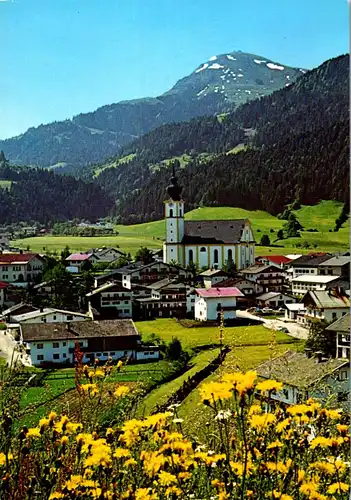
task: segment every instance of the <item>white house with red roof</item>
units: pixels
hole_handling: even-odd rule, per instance
[[[26,286],[30,283],[35,282],[37,278],[41,276],[44,266],[44,259],[39,254],[31,253],[4,253],[0,255],[0,280],[19,286]]]
[[[284,269],[285,269],[292,260],[286,256],[282,255],[272,255],[268,256],[258,256],[255,260],[259,263],[270,265],[275,265]]]
[[[214,287],[207,289],[195,289],[196,294],[195,303],[195,319],[199,321],[210,321],[219,320],[222,311],[224,320],[232,319],[236,319],[237,297],[245,297],[238,288],[234,287],[218,288]]]
[[[67,268],[68,267],[73,268],[77,268],[79,271],[83,263],[88,262],[92,264],[94,264],[99,261],[99,257],[92,253],[76,253],[69,255],[65,260]]]

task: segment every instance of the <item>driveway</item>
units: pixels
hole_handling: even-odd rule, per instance
[[[276,330],[280,327],[286,327],[290,332],[286,334],[295,338],[300,339],[306,340],[308,336],[308,330],[302,327],[294,322],[287,322],[280,320],[266,319],[263,317],[257,316],[246,311],[237,310],[237,318],[243,318],[250,319],[262,322],[264,327],[271,329]]]
[[[29,366],[31,365],[27,355],[18,351],[18,345],[9,332],[2,330],[0,332],[0,357],[5,358],[8,364],[14,363],[17,361],[24,365]]]

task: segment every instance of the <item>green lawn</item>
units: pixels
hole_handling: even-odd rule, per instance
[[[144,400],[143,404],[138,408],[137,415],[139,417],[150,414],[156,409],[157,405],[164,405],[170,397],[180,388],[185,381],[207,366],[210,362],[214,360],[219,353],[219,349],[212,349],[201,352],[191,360],[192,367],[182,375],[171,381],[162,385],[151,392]]]
[[[214,344],[219,344],[219,328],[211,326],[209,327],[197,327],[187,328],[183,326],[174,319],[168,318],[161,318],[151,321],[143,321],[135,323],[138,330],[142,335],[143,339],[147,339],[149,335],[154,333],[167,342],[176,337],[180,340],[184,348],[193,348],[199,346]],[[225,328],[223,339],[223,343],[232,346],[238,346],[244,344],[266,344],[270,342],[272,338],[272,332],[261,325],[255,325],[253,326],[235,326]],[[275,332],[277,342],[285,342],[293,340],[289,336],[281,332]]]
[[[269,255],[299,253],[307,253],[313,251],[330,251],[345,250],[349,248],[349,235],[348,224],[338,232],[328,231],[335,226],[335,220],[340,213],[343,203],[332,201],[323,201],[316,206],[305,206],[294,212],[305,230],[301,232],[301,238],[290,238],[274,242],[278,230],[282,228],[285,221],[280,220],[264,211],[249,211],[241,208],[225,207],[206,207],[193,210],[185,214],[185,220],[232,219],[248,218],[251,222],[256,240],[259,244],[262,234],[268,234],[272,243],[282,247],[256,247],[256,255]],[[23,248],[29,247],[34,251],[55,250],[60,251],[67,245],[74,251],[79,251],[94,247],[105,246],[118,246],[124,251],[133,254],[142,246],[147,246],[151,248],[160,248],[165,234],[165,220],[161,220],[142,224],[125,226],[121,225],[116,226],[119,236],[95,237],[79,237],[43,236],[13,241],[13,245]],[[297,248],[292,245],[306,241],[312,245],[310,249]],[[316,233],[307,231],[307,229],[318,229]],[[314,243],[318,245],[316,249],[312,248]]]
[[[199,389],[201,385],[218,379],[225,373],[231,373],[239,369],[243,371],[254,369],[263,362],[284,353],[287,349],[299,349],[301,345],[301,341],[294,344],[280,344],[271,347],[267,345],[257,347],[257,346],[238,347],[231,350],[227,355],[222,366],[214,373],[208,377],[193,391],[185,399],[177,410],[177,415],[185,421],[182,424],[183,432],[191,438],[197,437],[201,439],[205,432],[206,427],[205,424],[213,415],[211,411],[201,403],[200,398]]]

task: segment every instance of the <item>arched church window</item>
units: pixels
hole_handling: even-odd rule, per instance
[[[173,217],[173,209],[170,209],[169,214],[170,217]]]
[[[205,247],[201,247],[200,250],[200,252],[206,252],[206,248]]]
[[[219,259],[218,255],[218,251],[216,248],[214,251],[214,263],[218,263],[218,257]]]
[[[179,212],[179,216],[182,217],[182,210],[180,207]]]
[[[189,257],[189,262],[193,262],[193,250],[189,250],[189,255],[188,253]]]
[[[229,249],[228,252],[227,257],[228,261],[233,260],[233,254],[231,249]]]

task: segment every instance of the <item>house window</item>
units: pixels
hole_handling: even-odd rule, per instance
[[[124,309],[124,313],[129,313],[129,309]]]
[[[344,370],[340,372],[340,380],[347,380],[348,376],[346,375],[348,375],[346,370]]]
[[[179,216],[182,217],[182,210],[180,207],[179,212]]]
[[[334,312],[332,314],[332,318],[334,321],[337,317],[337,314],[338,313]]]
[[[66,345],[66,342],[63,342],[63,347],[67,346]]]
[[[73,320],[73,316],[71,315],[67,315],[67,321]]]
[[[80,347],[83,347],[84,346],[84,342],[82,341],[80,341],[79,344]]]
[[[124,351],[124,356],[127,356],[128,355],[128,351]]]
[[[41,343],[37,344],[37,349],[43,349],[43,345],[44,344]]]
[[[104,351],[103,356],[107,357],[109,355],[107,354],[109,353],[105,352]]]
[[[114,352],[110,352],[110,356],[115,356],[116,353]]]
[[[218,255],[218,251],[216,248],[214,251],[214,263],[218,263],[218,257],[219,259]]]
[[[53,318],[53,320],[56,320],[56,315],[54,315]]]
[[[173,217],[173,209],[170,209],[169,214],[170,217]]]
[[[96,353],[97,358],[98,357],[102,356],[101,355],[100,351],[99,353]]]
[[[59,342],[53,342],[53,348],[59,348]]]
[[[39,361],[43,361],[44,360],[44,356],[42,355],[37,355],[37,360]]]
[[[124,301],[124,304],[128,304],[129,301]]]
[[[66,353],[63,353],[63,358],[66,358]]]
[[[57,360],[60,359],[60,354],[56,353],[54,354],[53,355],[53,359]]]
[[[189,262],[193,262],[193,250],[189,250],[188,257],[189,255]]]
[[[233,260],[233,253],[231,249],[229,249],[227,253],[227,260],[229,261]]]
[[[343,356],[343,351],[341,347],[338,347],[338,358],[342,358]]]
[[[200,250],[200,252],[206,252],[206,248],[205,247],[201,247]]]

